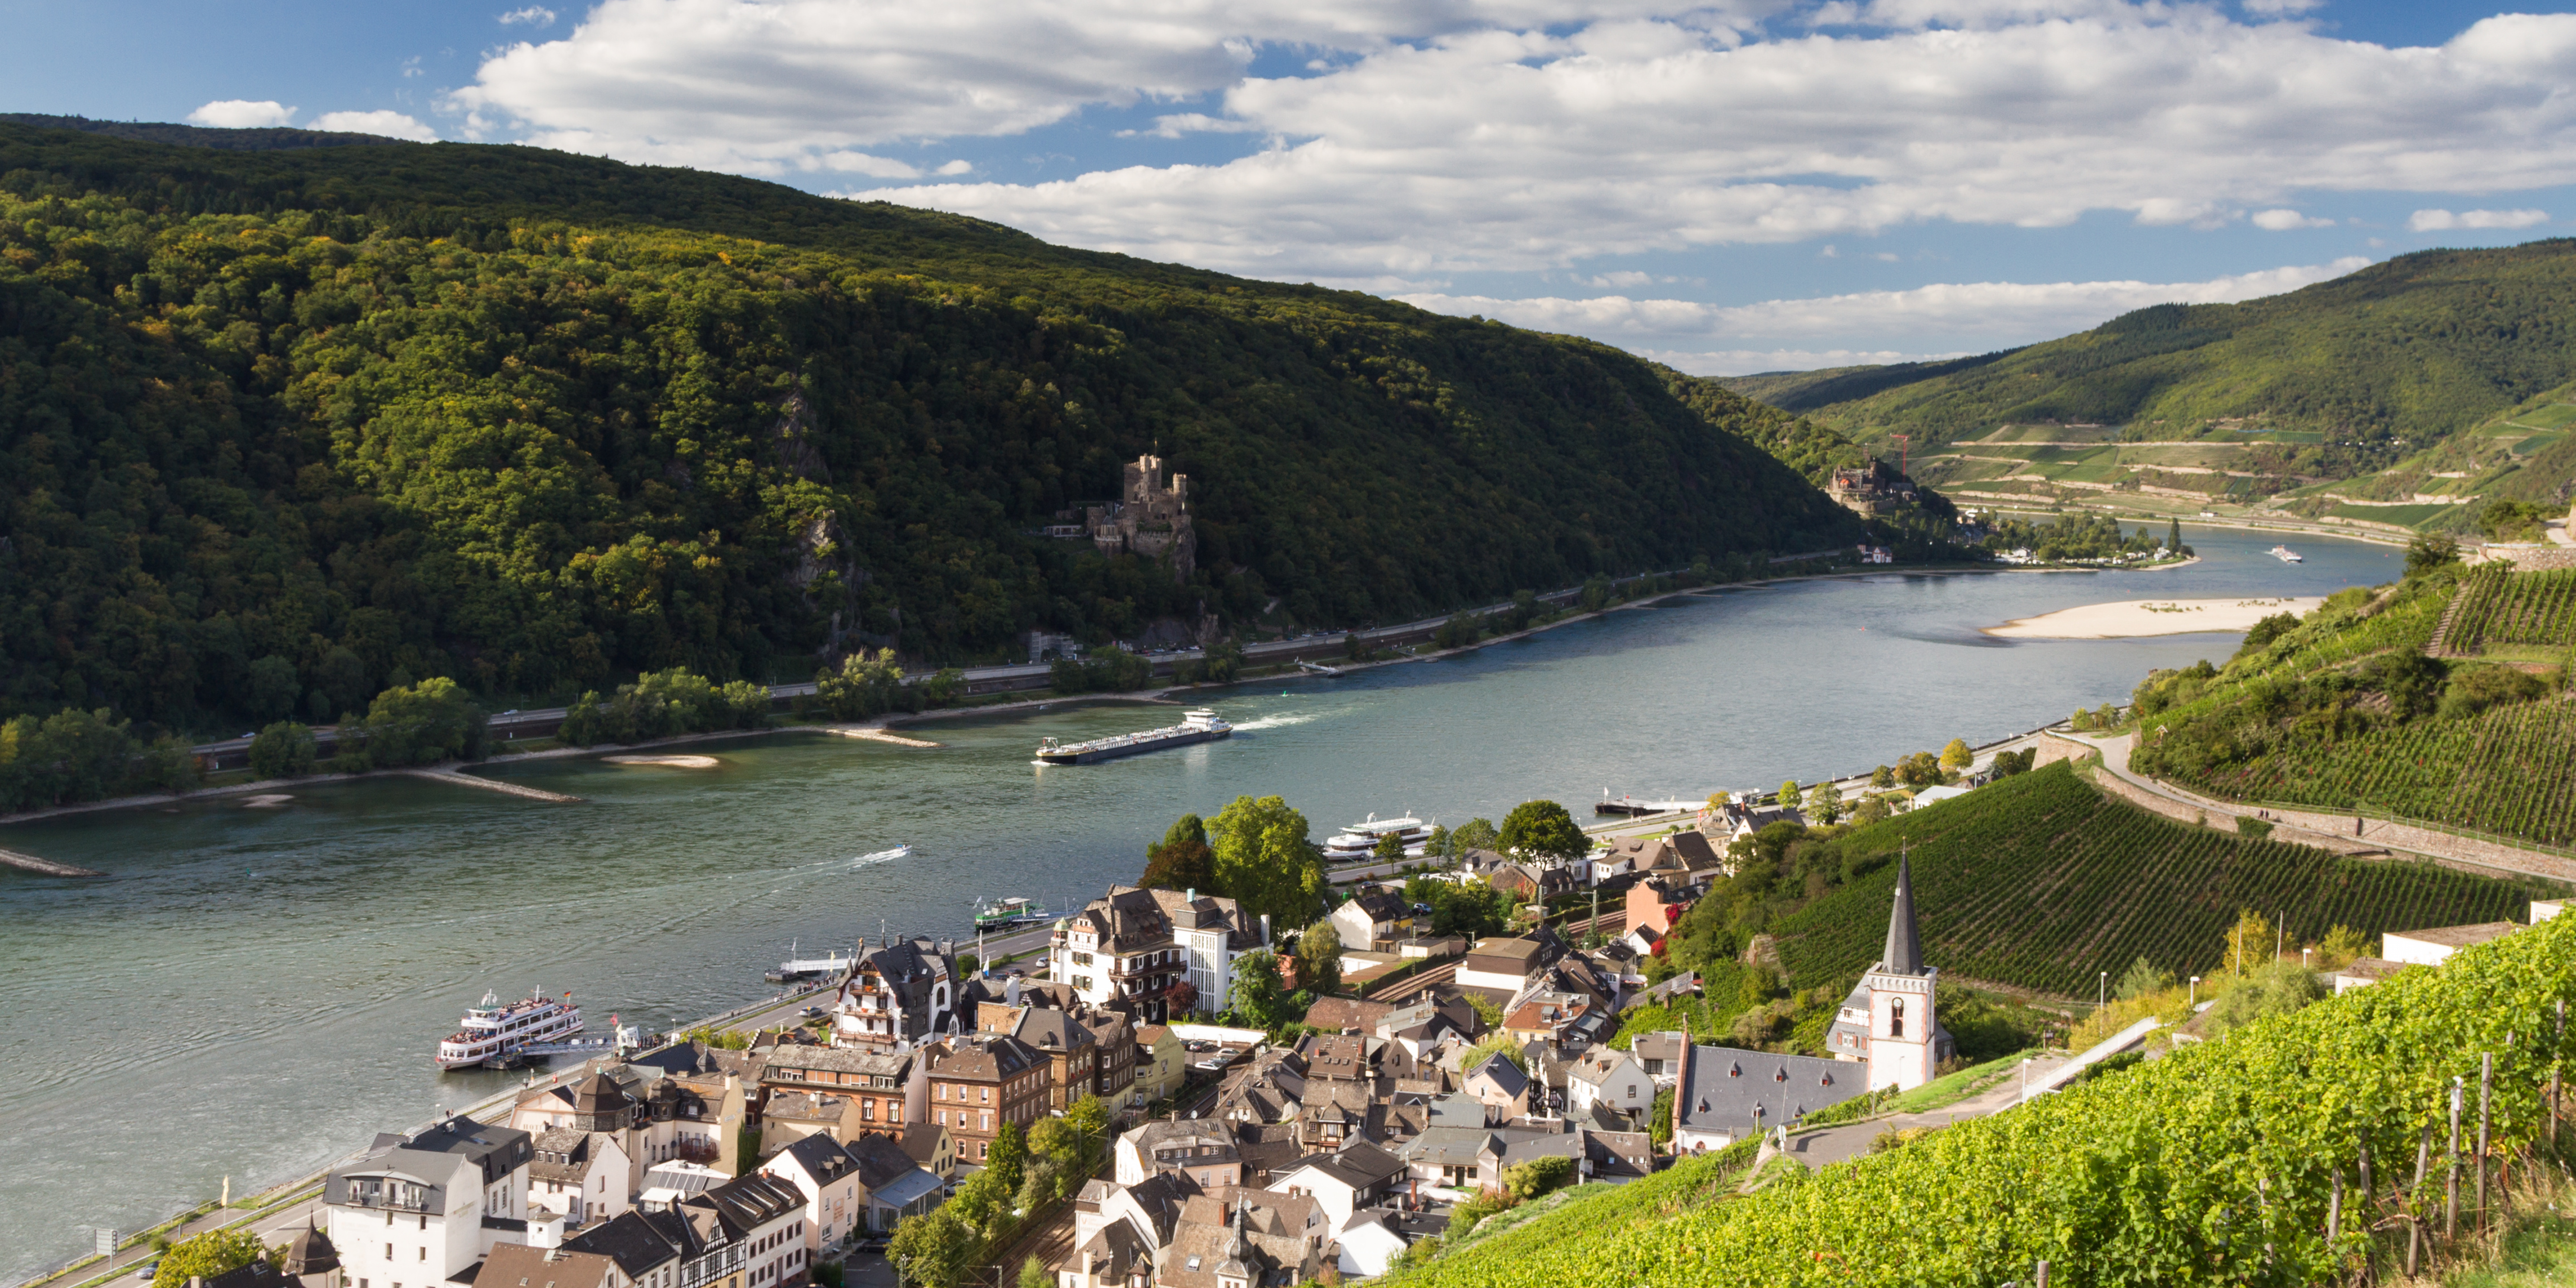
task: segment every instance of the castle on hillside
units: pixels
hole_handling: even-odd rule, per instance
[[[1124,467],[1121,499],[1108,505],[1086,507],[1084,530],[1104,556],[1130,552],[1151,559],[1170,558],[1178,580],[1186,582],[1194,569],[1195,535],[1187,497],[1187,476],[1173,473],[1167,486],[1163,482],[1163,460],[1150,453]]]
[[[1831,500],[1864,517],[1893,511],[1916,499],[1912,481],[1874,458],[1863,467],[1834,469],[1825,490]]]
[[[1828,1033],[1828,1045],[1835,1059],[1869,1064],[1869,1090],[1914,1088],[1931,1080],[1939,1063],[1956,1053],[1954,1041],[1935,1016],[1935,997],[1938,969],[1923,965],[1910,882],[1910,860],[1901,857],[1884,953],[1842,1005]]]

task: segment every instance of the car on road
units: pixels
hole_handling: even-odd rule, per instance
[[[157,1260],[143,1264],[135,1270],[134,1278],[147,1282],[156,1277],[159,1264]]]
[[[805,1018],[817,1018],[822,1016],[826,1013],[823,1007],[810,1005],[802,1009],[801,1016]]]

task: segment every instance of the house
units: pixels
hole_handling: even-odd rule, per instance
[[[1148,1024],[1136,1028],[1132,1084],[1129,1089],[1128,1104],[1142,1106],[1168,1099],[1180,1090],[1187,1078],[1187,1053],[1182,1040],[1166,1025]]]
[[[915,1050],[887,1045],[842,1047],[792,1044],[771,1047],[757,1075],[759,1086],[772,1097],[781,1092],[826,1092],[854,1103],[856,1128],[837,1137],[845,1142],[861,1131],[896,1129],[903,1123],[926,1121],[928,1101],[927,1064]]]
[[[1838,1059],[1782,1055],[1714,1046],[1695,1046],[1686,1051],[1674,1099],[1672,1140],[1675,1151],[1697,1152],[1723,1147],[1776,1126],[1790,1125],[1805,1115],[1874,1089],[1870,1070]]]
[[[1474,1068],[1462,1071],[1461,1089],[1468,1096],[1486,1106],[1488,1121],[1502,1123],[1529,1113],[1531,1084],[1523,1070],[1499,1052],[1488,1056]]]
[[[875,1233],[890,1233],[901,1219],[930,1212],[945,1196],[944,1176],[914,1159],[903,1142],[891,1136],[870,1134],[844,1146],[857,1168],[858,1183],[865,1201],[864,1228]],[[946,1142],[946,1133],[934,1126],[919,1123],[910,1130],[933,1142]]]
[[[1319,1278],[1325,1265],[1337,1262],[1337,1249],[1331,1249],[1331,1230],[1313,1200],[1264,1191],[1227,1188],[1188,1200],[1169,1246],[1157,1264],[1153,1282],[1159,1288],[1268,1288],[1272,1285],[1295,1285]]]
[[[1167,1246],[1187,1200],[1206,1192],[1187,1172],[1169,1171],[1155,1174],[1133,1184],[1121,1184],[1095,1179],[1086,1182],[1074,1201],[1074,1242],[1077,1249],[1111,1226],[1126,1224],[1149,1251]]]
[[[1646,879],[1685,885],[1694,875],[1723,871],[1724,861],[1703,831],[1684,829],[1667,835],[1618,838],[1610,842],[1602,858],[1625,864],[1627,869],[1643,875]]]
[[[919,1166],[935,1174],[944,1183],[954,1181],[957,1156],[954,1134],[943,1124],[928,1122],[916,1122],[904,1125],[898,1141],[905,1153]]]
[[[531,1288],[634,1288],[636,1281],[624,1273],[616,1259],[601,1253],[567,1251],[561,1248],[545,1248],[519,1243],[496,1243],[476,1277],[476,1282],[504,1286],[527,1285]],[[206,1288],[216,1288],[211,1279]]]
[[[1381,1022],[1396,1009],[1394,1004],[1334,996],[1318,997],[1301,1021],[1310,1028],[1326,1034],[1376,1034]]]
[[[1159,1173],[1174,1172],[1187,1175],[1202,1189],[1243,1184],[1242,1160],[1232,1127],[1217,1118],[1150,1120],[1122,1134],[1113,1146],[1113,1180],[1120,1185],[1136,1185]]]
[[[756,1067],[749,1053],[724,1051],[692,1042],[596,1072],[581,1081],[530,1090],[516,1100],[507,1125],[534,1135],[561,1128],[614,1135],[628,1162],[627,1192],[641,1189],[644,1172],[657,1163],[678,1159],[736,1168],[732,1153],[747,1117],[751,1089],[741,1074]]]
[[[1631,1041],[1631,1052],[1647,1076],[1659,1087],[1672,1086],[1677,1078],[1684,1055],[1690,1044],[1688,1034],[1681,1031],[1659,1031],[1640,1034]]]
[[[2499,939],[2519,927],[2508,920],[2383,934],[2382,959],[2405,964],[2438,965],[2462,948]]]
[[[581,1131],[567,1126],[547,1130],[533,1138],[528,1185],[530,1214],[547,1213],[562,1217],[572,1227],[613,1218],[627,1208],[635,1179],[631,1161],[620,1144],[618,1133]]]
[[[1383,1147],[1363,1141],[1350,1144],[1332,1152],[1308,1157],[1272,1179],[1269,1190],[1313,1198],[1337,1230],[1358,1210],[1377,1205],[1401,1192],[1407,1171],[1404,1161]]]
[[[1092,1045],[1096,1048],[1095,1075],[1091,1090],[1105,1105],[1114,1106],[1126,1100],[1136,1079],[1137,1048],[1134,1022],[1125,1014],[1110,1010],[1091,1010],[1077,1014],[1077,1021],[1090,1032]]]
[[[1571,1159],[1580,1178],[1619,1182],[1649,1174],[1653,1167],[1651,1136],[1642,1132],[1606,1132],[1546,1121],[1501,1126],[1455,1125],[1434,1126],[1391,1151],[1407,1166],[1406,1178],[1397,1185],[1419,1184],[1431,1197],[1453,1199],[1503,1185],[1503,1172],[1539,1157],[1553,1156]]]
[[[889,937],[883,945],[858,955],[831,1008],[833,1045],[888,1050],[916,1047],[935,1038],[947,1026],[954,1007],[953,945],[924,939],[900,940]]]
[[[1092,1031],[1067,1011],[1031,1006],[1014,1009],[987,1003],[979,1007],[978,1027],[984,1031],[1006,1033],[1040,1054],[1048,1066],[1048,1109],[1059,1113],[1084,1096],[1094,1094],[1097,1086],[1101,1051]]]
[[[501,1236],[526,1231],[528,1168],[534,1157],[533,1137],[524,1131],[453,1117],[412,1136],[381,1134],[368,1154],[329,1173],[323,1195],[326,1233],[339,1255],[347,1282],[438,1284],[476,1264]]]
[[[1166,1023],[1174,1010],[1214,1013],[1224,1007],[1231,987],[1233,963],[1246,953],[1266,948],[1271,941],[1268,921],[1247,915],[1234,900],[1182,891],[1113,886],[1108,895],[1058,923],[1049,944],[1049,978],[1070,984],[1087,1006],[1125,1011],[1141,1022]]]
[[[1443,1234],[1450,1218],[1447,1211],[1407,1211],[1391,1206],[1356,1211],[1344,1222],[1337,1236],[1340,1251],[1337,1265],[1344,1279],[1374,1277],[1386,1273],[1407,1248],[1423,1239]]]
[[[761,1164],[760,1174],[792,1185],[804,1198],[804,1232],[808,1251],[819,1253],[867,1227],[867,1192],[862,1182],[860,1157],[829,1135],[808,1135],[772,1155]],[[899,1157],[900,1150],[881,1137],[867,1137]]]
[[[1431,1053],[1447,1039],[1470,1044],[1484,1033],[1484,1024],[1471,1003],[1461,996],[1442,1000],[1426,992],[1418,1001],[1390,1009],[1380,1020],[1373,1031],[1394,1049],[1402,1052],[1405,1064],[1418,1068],[1433,1061]]]
[[[1937,968],[1926,967],[1922,960],[1910,881],[1910,862],[1901,856],[1888,933],[1881,959],[1867,972],[1839,1010],[1825,1037],[1836,1060],[1867,1063],[1870,1089],[1911,1089],[1931,1080],[1937,1064],[1955,1053],[1955,1043],[1936,1017]]]
[[[1573,893],[1578,887],[1577,875],[1570,867],[1529,862],[1516,862],[1505,865],[1487,878],[1489,885],[1510,895],[1520,902],[1534,904]]]
[[[1058,1288],[1143,1288],[1152,1278],[1157,1247],[1148,1243],[1129,1226],[1121,1222],[1107,1225],[1089,1237],[1077,1237],[1072,1258],[1054,1269]]]
[[[1003,1123],[1019,1123],[1024,1130],[1046,1113],[1051,1093],[1050,1066],[1046,1056],[1015,1038],[1002,1034],[976,1033],[946,1038],[925,1048],[932,1123],[951,1130],[959,1162],[981,1166]]]
[[[288,1288],[336,1288],[341,1282],[337,1274],[340,1264],[336,1249],[319,1227],[318,1217],[308,1217],[308,1226],[288,1240],[277,1268],[293,1281]]]
[[[1461,989],[1491,990],[1501,992],[1506,998],[1520,994],[1537,972],[1565,956],[1566,946],[1551,932],[1541,930],[1526,937],[1494,937],[1479,941],[1461,960],[1453,979]]]
[[[1651,1110],[1657,1090],[1655,1082],[1632,1052],[1621,1051],[1605,1046],[1596,1046],[1568,1062],[1566,1083],[1570,1111],[1580,1114],[1602,1105],[1621,1115],[1643,1115]]]
[[[1672,927],[1699,896],[1702,888],[1672,879],[1650,878],[1629,887],[1624,896],[1625,924],[1632,932],[1641,928],[1650,929],[1657,938],[1669,933]],[[1649,939],[1640,951],[1650,950],[1653,941]]]
[[[862,1125],[858,1100],[820,1092],[782,1091],[770,1095],[762,1112],[760,1147],[765,1156],[806,1137],[820,1135],[836,1141],[854,1138],[872,1124]]]
[[[805,1236],[805,1213],[801,1194],[788,1182],[757,1173],[734,1179],[659,1209],[637,1208],[563,1241],[562,1252],[594,1254],[610,1258],[637,1288],[664,1288],[716,1284],[737,1288],[766,1288],[802,1276],[813,1260]],[[487,1288],[517,1288],[515,1281],[476,1279]]]
[[[1391,951],[1395,943],[1411,936],[1415,921],[1412,908],[1399,891],[1383,886],[1362,886],[1328,916],[1346,949]]]

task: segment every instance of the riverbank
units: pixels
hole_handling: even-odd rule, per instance
[[[2322,596],[2225,600],[2143,600],[2115,601],[2063,609],[1984,628],[1982,633],[1996,638],[2090,640],[2217,632],[2244,632],[2266,617],[2284,613],[2302,616],[2323,604]]]

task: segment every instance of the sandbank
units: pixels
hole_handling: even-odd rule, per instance
[[[620,765],[649,766],[695,769],[711,769],[719,767],[720,763],[716,757],[702,755],[616,755],[602,758],[605,763]]]
[[[2242,632],[2266,617],[2285,612],[2302,616],[2322,604],[2322,597],[2273,597],[2232,599],[2163,599],[2120,601],[2074,607],[1985,628],[1982,632],[1995,637],[2045,639],[2104,639],[2209,632]]]

